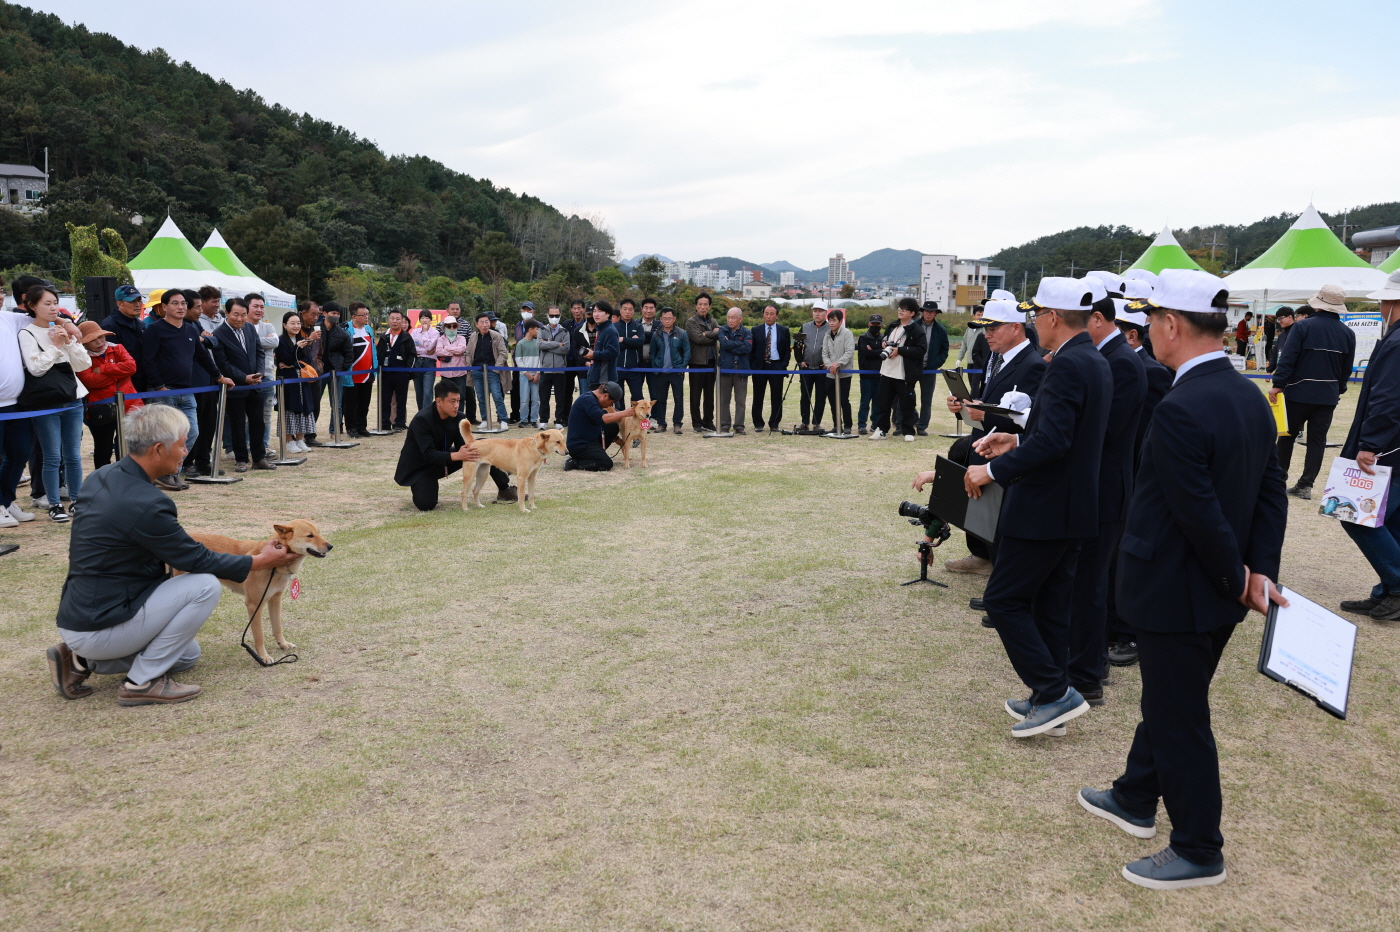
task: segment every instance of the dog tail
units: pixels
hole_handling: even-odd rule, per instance
[[[474,437],[469,420],[464,417],[460,421],[459,426],[460,432],[466,445],[474,444]]]

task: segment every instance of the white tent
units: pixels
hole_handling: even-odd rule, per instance
[[[246,294],[255,292],[263,295],[267,307],[291,309],[296,307],[296,296],[277,289],[261,279],[242,262],[226,243],[216,228],[200,252],[201,256],[228,279],[228,284],[221,286],[226,293]]]
[[[1302,302],[1315,295],[1323,285],[1332,284],[1342,287],[1348,298],[1360,299],[1382,287],[1387,273],[1373,267],[1350,251],[1334,234],[1311,204],[1287,232],[1260,257],[1224,279],[1232,301],[1258,302],[1262,305],[1279,302]]]
[[[198,289],[206,284],[225,289],[230,279],[195,250],[171,218],[167,219],[147,246],[127,264],[133,273],[134,284],[146,295],[157,289]]]

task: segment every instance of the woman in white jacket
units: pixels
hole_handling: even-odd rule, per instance
[[[65,402],[43,404],[41,409],[58,408],[62,410],[31,419],[43,453],[43,482],[50,496],[49,516],[53,522],[67,522],[70,517],[56,494],[60,487],[59,468],[61,462],[72,501],[77,502],[82,482],[81,443],[86,388],[74,374],[90,367],[91,358],[79,341],[80,331],[60,314],[57,294],[46,286],[34,286],[24,294],[23,308],[35,321],[17,333],[21,357],[28,376],[26,384],[49,375],[55,368],[59,372],[46,381],[60,385],[69,396]]]

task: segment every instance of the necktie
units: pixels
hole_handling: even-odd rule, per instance
[[[770,360],[776,361],[778,358],[776,343],[776,327],[771,325],[768,329],[770,346]]]
[[[993,354],[989,363],[988,374],[986,384],[990,385],[991,381],[995,378],[1003,363],[1003,359],[1001,354]]]

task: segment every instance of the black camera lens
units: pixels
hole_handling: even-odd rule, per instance
[[[929,509],[926,505],[922,505],[906,501],[902,501],[899,506],[898,511],[899,516],[917,520],[922,523],[929,515]]]

